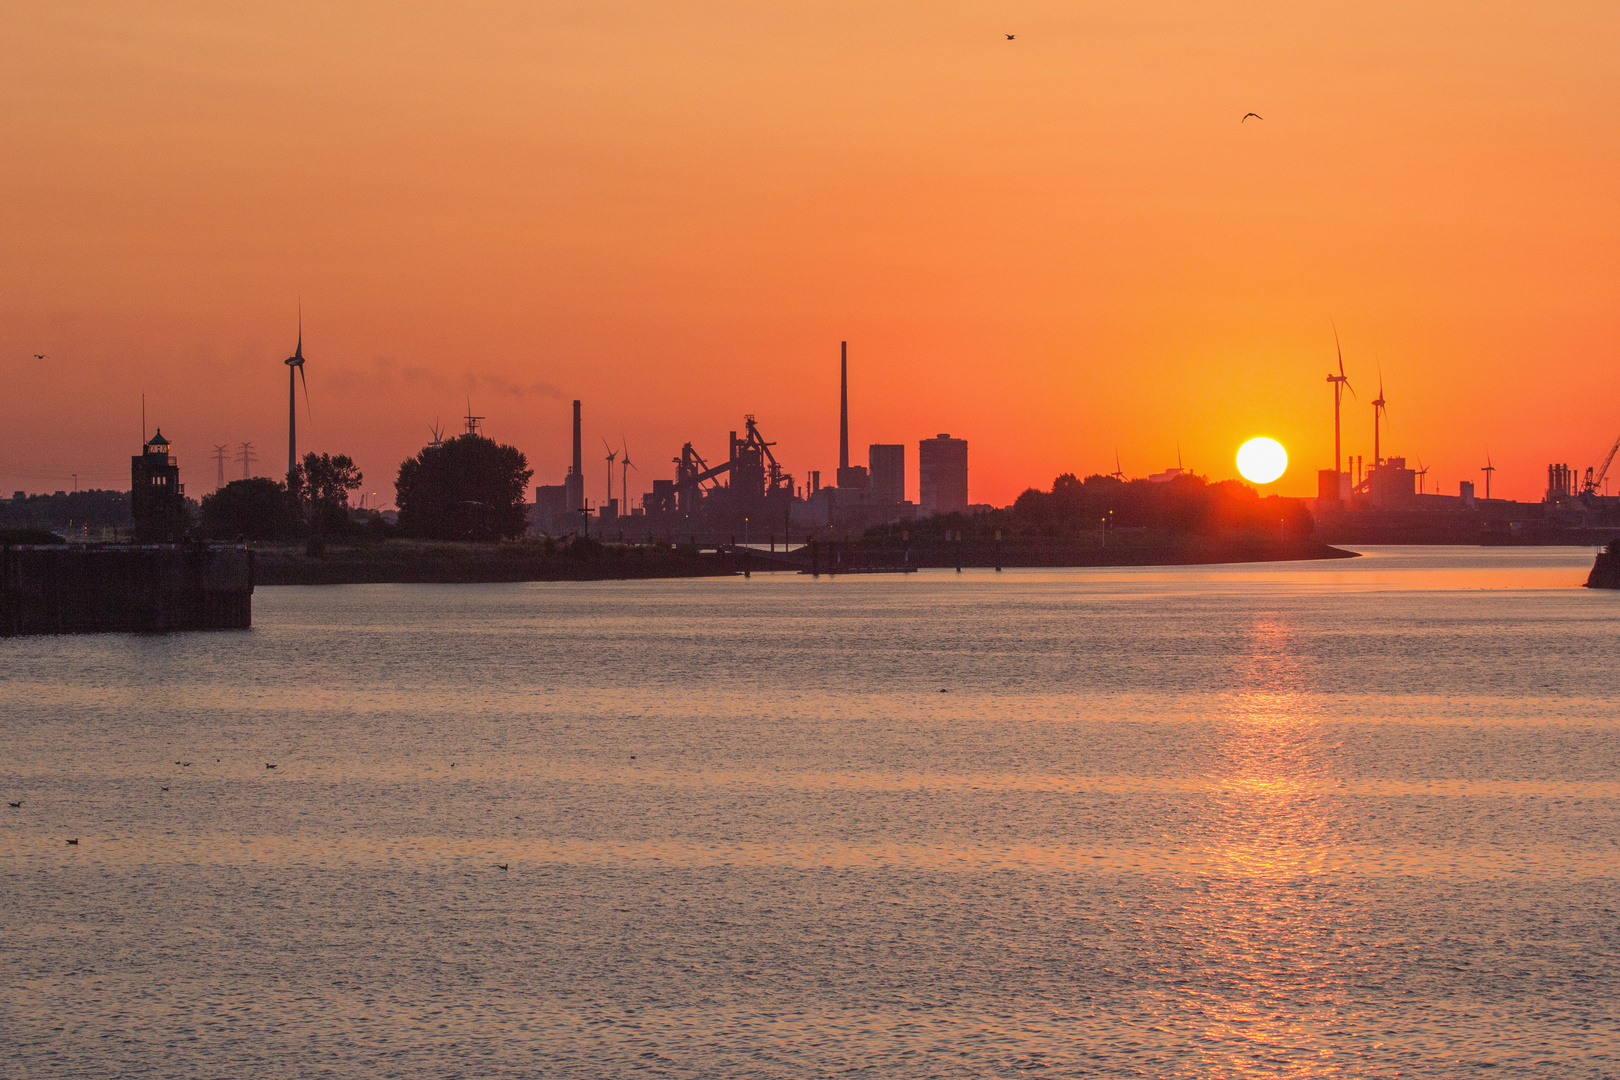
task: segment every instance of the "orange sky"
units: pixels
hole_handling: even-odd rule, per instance
[[[887,3],[74,5],[13,1],[0,14],[0,489],[127,485],[143,390],[195,496],[214,486],[213,445],[253,441],[267,476],[285,468],[285,366],[301,295],[313,419],[299,447],[352,453],[386,505],[398,461],[421,447],[435,418],[455,427],[469,393],[490,434],[525,450],[540,482],[560,482],[568,457],[568,400],[585,400],[588,494],[603,492],[601,436],[628,435],[644,489],[688,438],[711,459],[750,411],[796,475],[837,465],[837,342],[852,342],[852,444],[905,441],[914,499],[916,439],[945,431],[971,440],[971,498],[1001,504],[1062,471],[1155,471],[1175,461],[1224,479],[1243,437],[1277,436],[1294,457],[1276,491],[1308,495],[1331,454],[1332,319],[1359,397],[1347,411],[1346,450],[1372,456],[1371,408],[1381,361],[1393,427],[1385,450],[1423,459],[1446,492],[1493,457],[1496,494],[1539,498],[1549,460],[1592,465],[1620,431],[1620,7],[1610,4]]]

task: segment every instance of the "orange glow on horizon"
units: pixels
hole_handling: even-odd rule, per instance
[[[286,447],[285,367],[301,297],[312,418],[300,417],[300,448],[351,453],[387,504],[397,464],[472,404],[490,435],[526,451],[539,483],[559,483],[569,461],[569,399],[583,399],[587,447],[627,437],[645,491],[687,439],[712,457],[751,412],[797,478],[836,467],[839,340],[851,342],[851,443],[906,442],[909,497],[916,499],[916,441],[943,431],[970,440],[970,499],[1000,505],[1064,472],[1156,472],[1177,461],[1216,480],[1236,476],[1231,447],[1262,429],[1292,449],[1280,494],[1310,495],[1331,457],[1333,322],[1357,397],[1345,396],[1345,451],[1372,459],[1372,398],[1381,368],[1390,408],[1384,451],[1429,465],[1425,489],[1453,493],[1492,456],[1494,495],[1539,499],[1548,463],[1597,464],[1620,431],[1620,370],[1620,211],[1611,188],[1620,163],[1620,9],[1595,4],[1267,5],[998,3],[654,6],[627,4],[247,8],[22,2],[0,12],[0,371],[6,382],[0,440],[0,491],[127,486],[144,391],[195,496],[213,488],[212,446],[253,441],[260,475],[280,475]],[[602,498],[605,461],[587,453],[587,493]]]

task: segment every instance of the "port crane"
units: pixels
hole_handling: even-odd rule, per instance
[[[1587,467],[1582,490],[1583,495],[1595,495],[1601,487],[1609,469],[1620,449],[1620,437],[1617,437],[1601,465],[1594,471],[1593,467]]]

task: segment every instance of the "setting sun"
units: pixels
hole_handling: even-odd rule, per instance
[[[1257,437],[1245,442],[1239,449],[1236,456],[1236,466],[1244,478],[1255,484],[1268,484],[1282,476],[1287,468],[1288,456],[1284,447],[1277,441],[1268,437]]]

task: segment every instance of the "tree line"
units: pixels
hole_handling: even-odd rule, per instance
[[[312,548],[327,539],[350,538],[357,534],[378,537],[391,533],[424,539],[489,541],[522,537],[527,525],[525,494],[533,473],[521,451],[476,434],[466,434],[433,445],[401,463],[395,483],[398,521],[392,528],[374,511],[361,521],[349,506],[349,495],[360,487],[364,476],[348,455],[306,454],[286,482],[261,477],[232,481],[201,500],[197,531],[209,539],[276,541],[310,539]]]
[[[892,538],[904,532],[913,543],[938,543],[948,535],[983,542],[1000,533],[1005,540],[1065,542],[1111,529],[1148,529],[1211,535],[1233,532],[1263,532],[1269,534],[1310,535],[1315,525],[1301,499],[1269,495],[1262,498],[1255,489],[1235,479],[1211,483],[1205,478],[1187,472],[1162,483],[1139,478],[1127,481],[1097,473],[1081,479],[1071,472],[1056,477],[1050,490],[1027,488],[1009,508],[976,515],[948,514],[877,528],[873,533]]]

